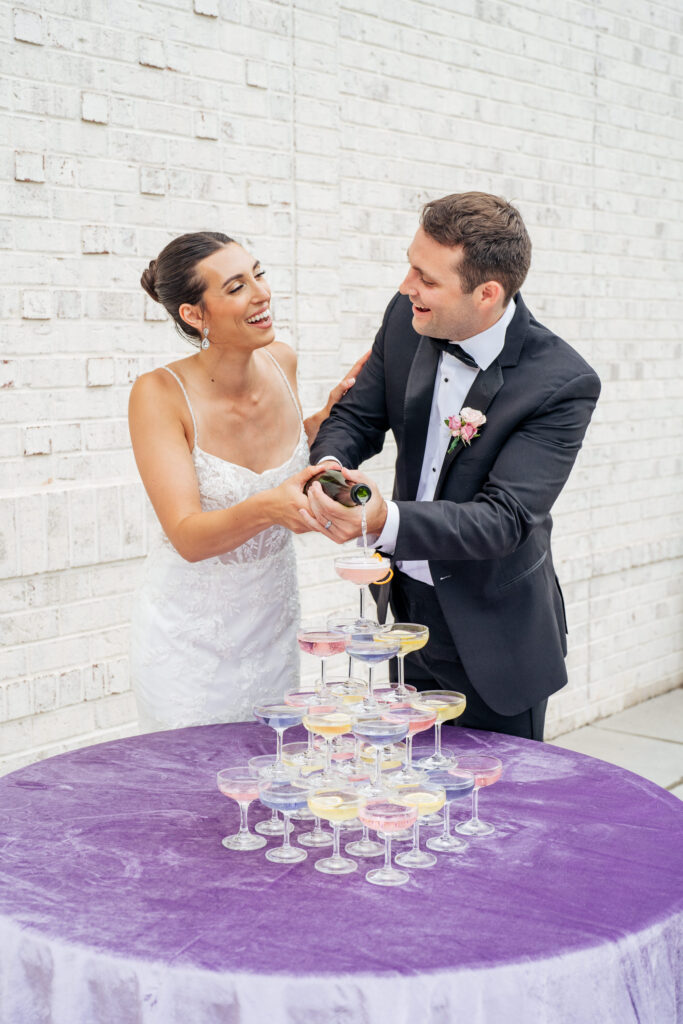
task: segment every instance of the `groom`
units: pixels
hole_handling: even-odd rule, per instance
[[[571,471],[600,392],[599,377],[574,349],[533,318],[518,292],[530,266],[531,243],[519,212],[502,198],[477,192],[450,195],[425,205],[417,232],[408,250],[409,272],[388,306],[370,358],[354,386],[322,426],[311,452],[312,461],[332,460],[347,468],[349,478],[368,480],[374,494],[366,509],[373,545],[391,558],[394,572],[389,599],[395,620],[429,625],[430,643],[406,661],[407,676],[419,689],[442,688],[465,692],[468,707],[459,722],[464,725],[542,740],[547,697],[565,685],[566,625],[563,601],[551,554],[551,509]],[[315,483],[308,495],[314,517],[301,511],[309,526],[342,543],[360,534],[358,512],[333,503]],[[397,447],[393,499],[386,501],[373,481],[353,470],[382,449],[387,429],[393,432]],[[380,613],[386,613],[386,588],[380,591]]]

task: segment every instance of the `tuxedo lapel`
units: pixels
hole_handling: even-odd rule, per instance
[[[440,353],[427,337],[422,337],[412,363],[406,387],[404,402],[404,421],[403,442],[396,466],[396,475],[398,491],[397,497],[403,500],[415,500],[420,477],[427,437],[435,379]]]
[[[503,385],[503,375],[499,360],[497,359],[485,370],[478,373],[463,403],[463,408],[470,408],[485,413],[497,393]],[[463,441],[459,440],[453,451],[444,456],[441,471],[434,496],[434,500],[437,500],[447,475],[454,461],[467,446]],[[486,424],[479,430],[486,430]],[[472,443],[476,445],[476,439]]]

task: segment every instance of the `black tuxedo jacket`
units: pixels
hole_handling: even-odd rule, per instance
[[[332,453],[351,469],[381,450],[387,430],[391,430],[398,445],[393,496],[401,514],[394,559],[427,559],[441,606],[466,673],[483,700],[500,715],[517,715],[565,685],[566,625],[564,605],[551,554],[552,507],[571,471],[601,389],[598,376],[577,352],[532,317],[518,293],[515,314],[508,327],[503,350],[488,370],[479,372],[463,404],[486,413],[487,421],[469,447],[459,442],[452,454],[445,457],[433,502],[416,502],[439,354],[431,340],[413,331],[411,305],[407,297],[396,295],[389,304],[368,361],[355,384],[323,424],[311,452],[312,462]]]

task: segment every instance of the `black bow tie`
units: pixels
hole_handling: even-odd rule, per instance
[[[474,358],[464,351],[459,344],[440,339],[430,338],[432,344],[437,348],[452,355],[470,368],[479,369],[478,365]]]

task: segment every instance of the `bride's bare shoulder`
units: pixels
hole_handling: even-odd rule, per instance
[[[287,373],[295,373],[297,366],[297,355],[293,348],[287,343],[280,341],[274,341],[266,348],[280,364]]]

